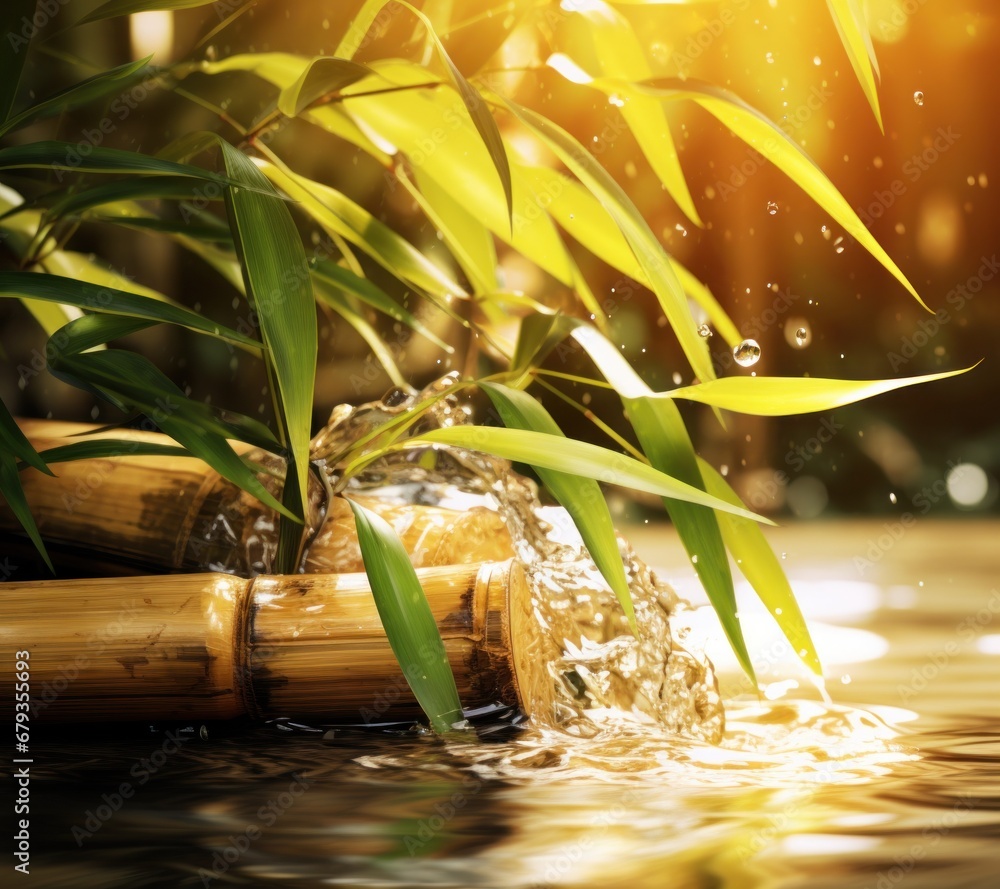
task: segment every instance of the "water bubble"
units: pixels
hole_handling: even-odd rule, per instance
[[[809,333],[805,327],[798,327],[795,332],[795,339],[796,343],[800,348],[807,344],[809,337]]]
[[[711,329],[707,323],[701,323],[698,328],[698,333],[701,337],[706,338],[710,337],[714,334]]]
[[[743,367],[749,367],[757,363],[760,357],[761,351],[759,344],[754,339],[747,339],[738,344],[733,351],[734,358],[739,365]]]
[[[675,386],[680,386],[683,381],[682,375],[678,372],[675,371],[672,376],[672,380]]]
[[[806,347],[811,343],[812,337],[811,328],[808,321],[802,317],[791,317],[786,322],[784,329],[785,338],[789,345],[800,350]]]
[[[897,497],[895,493],[894,492],[890,492],[889,497],[890,501],[893,505],[897,503]]]
[[[215,61],[217,58],[217,51],[215,46],[210,44],[205,49],[205,56],[208,61]]]
[[[913,93],[913,99],[916,105],[923,106],[924,102],[924,92],[918,90]]]
[[[778,211],[778,204],[773,201],[768,201],[767,206],[767,210],[770,215],[776,215]]]

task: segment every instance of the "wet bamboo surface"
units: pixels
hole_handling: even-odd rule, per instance
[[[365,574],[264,576],[249,580],[219,573],[128,578],[64,580],[4,584],[0,609],[0,658],[13,665],[16,653],[28,651],[35,721],[222,720],[245,714],[255,718],[286,716],[367,722],[419,715],[417,708],[386,637]],[[418,575],[437,622],[464,708],[474,708],[497,701],[530,709],[517,680],[526,681],[534,653],[528,644],[517,654],[515,636],[529,641],[530,598],[521,566],[512,562],[419,569]]]

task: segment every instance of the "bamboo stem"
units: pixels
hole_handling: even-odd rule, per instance
[[[32,722],[167,720],[223,720],[245,714],[258,719],[284,716],[367,722],[419,715],[419,710],[385,636],[364,574],[268,576],[247,580],[219,573],[131,578],[7,583],[0,601],[0,657],[5,664],[25,659],[30,667]],[[512,562],[418,569],[419,577],[441,632],[464,708],[473,708],[497,701],[530,711],[537,691],[530,642],[530,594],[520,565]],[[3,696],[11,709],[14,695]]]

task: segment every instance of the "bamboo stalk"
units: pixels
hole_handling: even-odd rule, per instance
[[[137,457],[125,448],[120,456],[56,464],[54,478],[30,469],[21,472],[22,484],[42,536],[58,556],[61,570],[91,572],[95,559],[114,562],[117,574],[197,570],[220,564],[237,573],[250,573],[255,568],[231,541],[255,536],[254,522],[272,520],[272,513],[194,457]],[[397,502],[378,496],[352,493],[352,497],[384,518],[397,530],[415,567],[506,560],[514,555],[510,538],[499,515],[483,507],[459,510]],[[344,499],[334,498],[328,505],[325,520],[309,546],[302,569],[308,573],[344,573],[364,570],[352,514]],[[21,419],[20,426],[37,450],[59,446],[93,427],[83,424]],[[88,436],[165,444],[171,441],[163,435],[133,430],[115,430]],[[0,504],[0,530],[18,532],[21,526],[5,504]],[[227,534],[217,533],[221,524]]]
[[[419,710],[385,636],[365,574],[261,576],[252,580],[210,574],[6,583],[0,601],[0,660],[9,666],[22,659],[30,666],[31,723],[119,720],[220,720],[245,715],[258,719],[285,716],[366,722],[418,715]],[[543,702],[547,682],[535,663],[541,641],[531,619],[530,594],[520,564],[511,562],[418,569],[418,575],[439,626],[463,706],[470,708],[498,701],[530,711]],[[13,709],[14,695],[4,694],[5,707]]]

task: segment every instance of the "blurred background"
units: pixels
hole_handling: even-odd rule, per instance
[[[526,16],[514,15],[529,4],[454,0],[451,20],[467,23],[448,39],[448,50],[465,73],[487,76],[494,88],[542,110],[585,142],[632,198],[670,252],[711,288],[744,335],[760,342],[757,374],[868,379],[908,376],[982,364],[967,375],[894,393],[823,415],[775,419],[727,415],[724,430],[706,408],[682,406],[700,452],[725,472],[752,508],[787,519],[858,513],[890,516],[996,512],[1000,466],[1000,384],[993,364],[1000,323],[997,257],[1000,237],[995,113],[989,110],[1000,70],[1000,14],[988,0],[865,0],[871,33],[880,64],[883,135],[861,90],[824,4],[768,0],[620,6],[639,32],[656,76],[700,78],[727,87],[782,126],[827,173],[936,314],[928,313],[794,184],[693,103],[670,103],[668,113],[689,187],[704,227],[691,224],[666,194],[614,108],[597,92],[570,84],[543,65],[567,25],[540,5]],[[101,22],[54,36],[46,52],[33,51],[23,79],[24,99],[46,95],[84,75],[154,53],[154,65],[252,51],[330,54],[361,2],[220,1],[208,7]],[[340,188],[442,263],[449,262],[434,233],[404,191],[388,187],[384,168],[347,144],[302,123],[278,131],[270,146],[301,172]],[[110,226],[82,225],[69,245],[104,258],[112,268],[229,324],[235,323],[234,291],[204,263],[164,240]],[[185,85],[213,98],[223,116],[165,90],[152,91],[108,136],[107,145],[154,152],[185,132],[209,128],[235,139],[224,116],[249,123],[274,96],[237,75],[207,78],[194,74]],[[263,370],[206,339],[154,328],[130,339],[180,385],[209,400],[256,416],[271,410]],[[654,389],[690,382],[689,371],[652,295],[578,248],[576,256],[598,299],[626,292],[610,318],[615,341]],[[0,300],[0,341],[6,365],[0,395],[16,414],[113,423],[118,413],[43,373],[20,382],[16,369],[44,351],[45,336],[18,303]],[[376,399],[392,385],[365,360],[369,350],[347,325],[324,319],[315,418],[318,428],[335,404]],[[504,283],[551,305],[571,305],[561,286],[526,260],[500,246]],[[422,56],[411,18],[395,15],[358,57]],[[416,386],[464,363],[413,337],[400,364]],[[102,112],[93,108],[17,134],[10,143],[49,134],[71,141]],[[580,415],[550,399],[545,402],[571,434],[607,443]],[[621,416],[614,396],[567,385],[567,391],[605,417]],[[99,3],[70,2],[41,33],[53,35]],[[719,374],[743,373],[718,335],[709,340]],[[44,190],[44,177],[28,174],[8,180],[28,194]],[[427,315],[458,346],[465,340],[461,329]],[[527,144],[524,152],[543,161],[548,156]],[[572,371],[592,373],[582,355]]]

